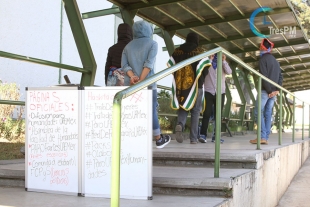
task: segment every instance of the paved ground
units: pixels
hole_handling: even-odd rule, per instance
[[[289,187],[281,199],[277,207],[309,207],[310,205],[309,199],[310,195],[310,158],[307,159],[307,160],[297,174],[296,174]]]
[[[110,206],[110,199],[70,196],[47,193],[29,192],[23,188],[5,187],[0,187],[0,207],[39,207],[60,206],[69,207],[74,206],[78,207],[99,206]],[[148,207],[157,207],[161,206],[178,207],[194,207],[201,206],[212,207],[226,201],[224,197],[198,197],[176,196],[154,195],[152,201],[142,200],[136,200],[120,199],[120,206],[125,207],[135,207],[139,206]],[[310,205],[307,199],[310,195],[309,185],[310,183],[310,159],[308,159],[294,179],[287,191],[279,203],[278,207],[285,207],[289,206],[296,207],[305,207]],[[244,157],[248,154],[259,153],[264,150],[282,147],[278,145],[278,134],[272,134],[268,145],[262,145],[260,150],[256,150],[256,145],[249,144],[249,140],[254,138],[255,134],[247,134],[245,135],[230,137],[224,137],[225,143],[221,145],[221,152],[223,156],[227,156],[237,153]],[[193,151],[205,153],[214,153],[214,143],[209,142],[205,144],[201,144],[193,145],[189,144],[189,140],[185,140],[181,145],[174,140],[164,149],[158,149],[154,148],[154,153],[167,153],[177,151],[183,153],[189,153]],[[0,169],[11,170],[18,174],[24,172],[24,165],[23,160],[17,160],[13,161],[0,161]],[[282,146],[288,145],[292,143],[291,133],[283,133],[283,137]],[[301,142],[301,132],[297,132],[295,142]],[[225,169],[222,169],[220,177],[226,177]],[[305,139],[308,139],[308,130],[305,133]],[[212,169],[208,174],[213,175]]]

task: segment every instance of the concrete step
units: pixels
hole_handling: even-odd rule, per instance
[[[24,164],[25,160],[23,159],[19,159],[17,160],[1,160],[0,163],[0,186],[4,186],[5,187],[9,186],[12,187],[25,187],[25,175]]]
[[[174,195],[193,196],[220,196],[224,198],[228,198],[232,196],[232,181],[234,178],[253,170],[248,169],[221,169],[221,173],[220,178],[214,178],[214,169],[205,167],[196,167],[194,168],[184,167],[153,166],[153,193],[156,194]]]
[[[213,168],[215,159],[214,158],[214,152],[205,153],[199,152],[153,152],[153,166],[168,166],[191,167],[208,167]],[[249,154],[245,155],[243,154],[221,153],[220,168],[239,169],[257,169],[257,160],[255,154]]]

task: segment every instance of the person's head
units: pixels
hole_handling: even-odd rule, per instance
[[[153,34],[153,28],[151,24],[146,21],[142,20],[140,21],[134,22],[133,27],[133,35],[134,39],[146,37],[151,38]]]
[[[188,34],[186,38],[186,43],[192,43],[196,44],[197,47],[199,44],[199,35],[193,32],[192,32],[188,33]]]
[[[118,32],[118,41],[123,40],[127,40],[129,41],[133,39],[132,28],[126,23],[121,23],[120,25],[119,23],[117,34]]]
[[[264,38],[261,43],[260,48],[261,51],[266,51],[271,52],[272,48],[273,50],[274,44],[275,43],[273,43],[269,40],[266,38]]]

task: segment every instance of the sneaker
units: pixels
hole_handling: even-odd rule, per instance
[[[214,144],[215,140],[215,136],[214,138],[213,136],[211,142],[213,142]],[[222,139],[220,139],[220,142],[223,143],[225,141]]]
[[[197,144],[197,140],[193,141],[191,139],[190,144]]]
[[[199,140],[198,138],[199,142],[204,143],[206,143],[207,142],[206,137],[205,135],[200,135]]]
[[[171,139],[170,135],[161,135],[163,134],[159,135],[162,137],[160,139],[156,141],[156,148],[160,148],[158,149],[165,147],[171,140]]]
[[[182,134],[183,128],[181,123],[180,123],[176,125],[175,129],[176,139],[178,143],[182,143],[183,141],[183,132]]]

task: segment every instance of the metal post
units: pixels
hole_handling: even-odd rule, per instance
[[[257,129],[257,150],[260,150],[261,134],[261,118],[264,118],[260,116],[262,115],[261,110],[262,112],[261,107],[261,94],[262,80],[260,76],[259,75],[258,79],[257,94],[258,92],[257,99]]]
[[[112,121],[112,158],[111,173],[111,185],[111,207],[119,207],[120,189],[120,160],[121,138],[121,99],[117,99],[116,95],[114,98],[113,106]]]
[[[60,38],[59,53],[59,63],[62,63],[62,44],[63,40],[62,42],[63,30],[63,1],[61,1],[61,6],[60,10],[61,8],[60,15]],[[60,67],[59,70],[58,84],[61,84],[62,80],[61,82],[62,78],[62,70]]]
[[[221,123],[221,95],[222,73],[222,53],[221,51],[217,53],[217,75],[216,94],[216,118],[215,141],[215,159],[214,176],[215,178],[219,178],[220,158],[220,143]]]
[[[302,140],[304,140],[304,102],[302,102]]]
[[[96,63],[86,31],[83,22],[81,18],[81,14],[78,7],[76,0],[63,0],[65,9],[68,19],[77,48],[84,69],[90,70],[92,72],[88,73],[83,73],[80,82],[81,86],[92,86],[94,83],[96,72],[97,67]]]
[[[278,137],[278,144],[281,145],[282,145],[282,103],[283,105],[282,100],[283,100],[282,98],[283,92],[281,88],[280,91],[280,96],[279,111],[279,127],[278,134],[279,132]]]
[[[293,101],[293,129],[292,138],[292,142],[295,142],[295,102],[296,104],[295,100],[295,96],[294,94]]]

